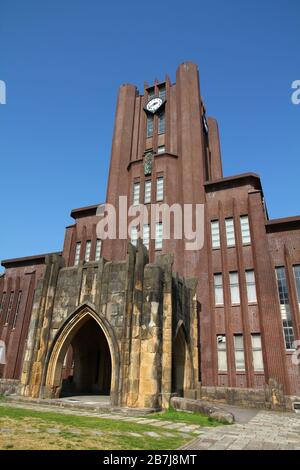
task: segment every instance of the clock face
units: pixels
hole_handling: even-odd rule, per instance
[[[153,98],[147,103],[146,107],[147,111],[148,111],[154,114],[160,107],[162,105],[163,101],[161,98],[157,97],[154,98]]]

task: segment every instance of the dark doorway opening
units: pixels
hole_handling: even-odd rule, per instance
[[[76,333],[71,342],[66,354],[62,371],[62,384],[60,397],[64,397],[74,395],[109,395],[111,383],[111,356],[107,340],[100,326],[93,318],[89,318]]]
[[[186,356],[186,343],[184,335],[183,328],[181,327],[178,332],[175,339],[173,346],[172,363],[172,393],[182,397],[184,394],[185,370]]]

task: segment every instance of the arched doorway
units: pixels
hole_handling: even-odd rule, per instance
[[[91,316],[81,327],[74,336],[67,351],[64,361],[65,366],[62,371],[62,385],[60,393],[61,397],[77,394],[110,395],[111,375],[111,358],[108,343],[102,330],[96,321]]]
[[[184,396],[186,390],[190,389],[192,384],[192,369],[191,356],[189,351],[183,324],[178,327],[173,345],[172,362],[172,393],[182,397]]]
[[[60,329],[52,345],[47,361],[44,392],[44,396],[55,398],[77,394],[110,395],[112,404],[116,404],[118,384],[118,346],[108,322],[86,307],[72,315]],[[66,372],[66,366],[70,359],[71,353],[71,362],[70,373]]]

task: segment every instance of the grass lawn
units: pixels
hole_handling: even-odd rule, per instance
[[[192,435],[186,437],[182,436],[179,431],[160,428],[149,425],[133,423],[121,420],[103,419],[96,417],[88,417],[49,411],[50,412],[7,406],[1,399],[0,414],[0,449],[13,449],[17,450],[30,449],[38,450],[49,449],[64,449],[115,450],[120,449],[131,450],[135,449],[158,450],[175,449],[196,436]],[[156,436],[146,435],[147,432],[156,433]],[[206,421],[204,425],[212,425]],[[162,415],[157,414],[160,420]],[[185,414],[186,419],[189,414]]]
[[[150,419],[155,419],[178,422],[183,422],[189,424],[196,424],[200,426],[217,426],[221,424],[221,423],[207,416],[200,413],[190,412],[178,411],[171,407],[169,410],[145,416]]]

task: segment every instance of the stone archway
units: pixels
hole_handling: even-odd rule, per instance
[[[192,361],[190,352],[183,323],[179,322],[176,332],[172,350],[173,350],[172,357],[172,393],[184,397],[186,391],[191,389],[193,384],[193,372]]]
[[[51,398],[58,398],[62,391],[62,369],[67,351],[72,346],[74,358],[74,366],[73,383],[71,387],[77,393],[109,394],[111,399],[111,403],[115,405],[118,401],[119,363],[118,345],[111,327],[106,319],[101,317],[94,312],[90,307],[84,306],[69,317],[59,330],[53,342],[47,358],[46,365],[44,396]]]

